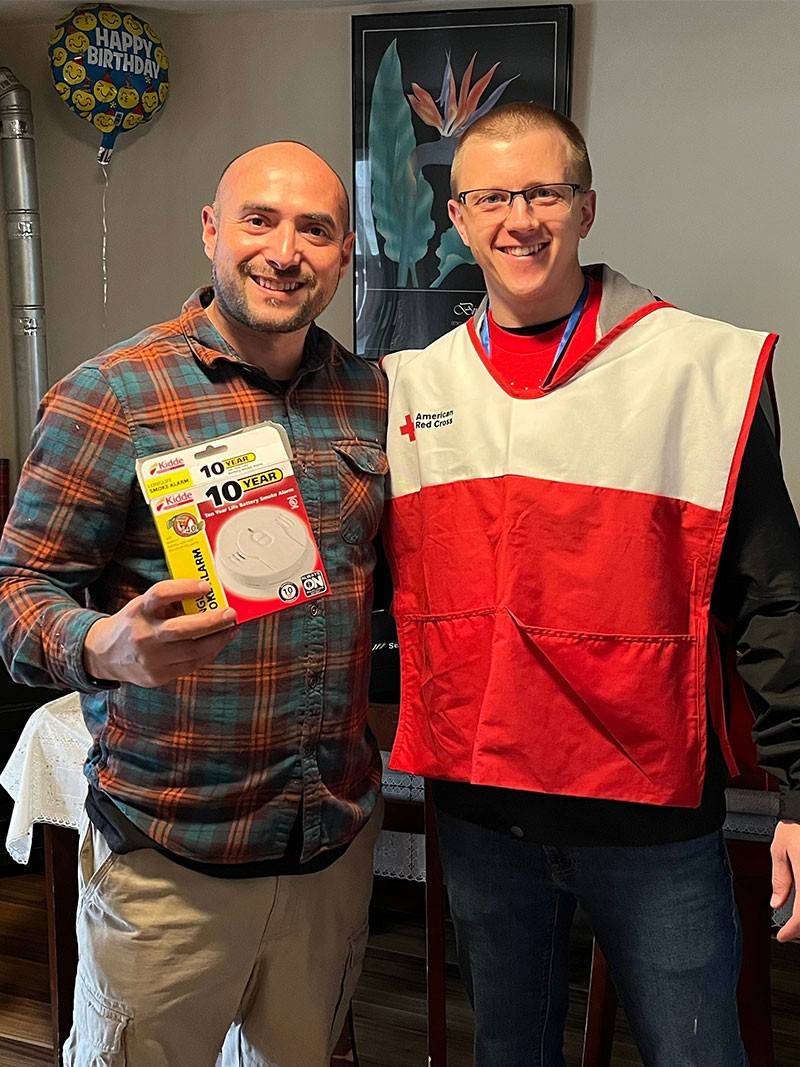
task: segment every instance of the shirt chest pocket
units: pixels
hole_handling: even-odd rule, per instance
[[[374,538],[380,522],[384,505],[385,477],[388,471],[388,462],[385,452],[378,444],[360,441],[338,441],[333,443],[333,449],[336,455],[338,480],[340,496],[340,526],[342,538],[349,543],[364,543]]]

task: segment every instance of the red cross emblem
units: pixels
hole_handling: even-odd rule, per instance
[[[407,435],[410,442],[415,441],[416,437],[414,425],[413,421],[409,412],[406,417],[405,422],[400,427],[400,431],[401,435]]]

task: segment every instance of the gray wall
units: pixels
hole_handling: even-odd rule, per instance
[[[800,503],[800,313],[795,268],[797,180],[800,169],[797,124],[800,113],[800,4],[761,0],[681,2],[677,0],[600,0],[576,5],[572,114],[587,135],[596,175],[599,215],[583,256],[587,262],[602,259],[687,309],[783,335],[775,375],[783,415],[785,468],[794,500]],[[186,295],[209,276],[199,237],[199,209],[211,195],[220,168],[237,152],[263,140],[288,137],[310,142],[350,181],[350,14],[382,9],[358,4],[275,10],[254,2],[246,12],[193,15],[150,12],[171,60],[172,92],[164,112],[142,130],[121,136],[110,169],[108,193],[108,308],[103,312],[101,262],[101,173],[95,161],[97,134],[67,111],[50,84],[46,45],[51,23],[0,25],[0,57],[32,91],[37,129],[51,379],[148,322],[172,316]],[[0,284],[0,455],[15,454],[6,287]],[[348,278],[322,322],[345,341],[351,340],[351,286]]]

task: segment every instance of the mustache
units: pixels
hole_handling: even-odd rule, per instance
[[[302,270],[298,266],[281,269],[273,267],[266,269],[260,269],[244,263],[240,268],[240,273],[244,276],[256,275],[266,280],[299,282],[311,286],[317,283],[317,276],[312,272]]]

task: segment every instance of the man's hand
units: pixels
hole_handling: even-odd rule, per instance
[[[800,873],[800,823],[780,821],[776,828],[771,848],[772,864],[772,883],[773,893],[770,903],[773,908],[778,908],[786,903],[793,888],[797,887]],[[781,942],[800,939],[800,892],[796,893],[792,914],[788,921],[777,933],[777,939]]]
[[[165,685],[213,661],[234,636],[236,616],[232,609],[184,615],[181,600],[202,597],[212,590],[208,582],[191,579],[160,581],[115,614],[99,620],[88,629],[84,646],[84,665],[88,673],[97,680],[128,682],[147,688]]]

